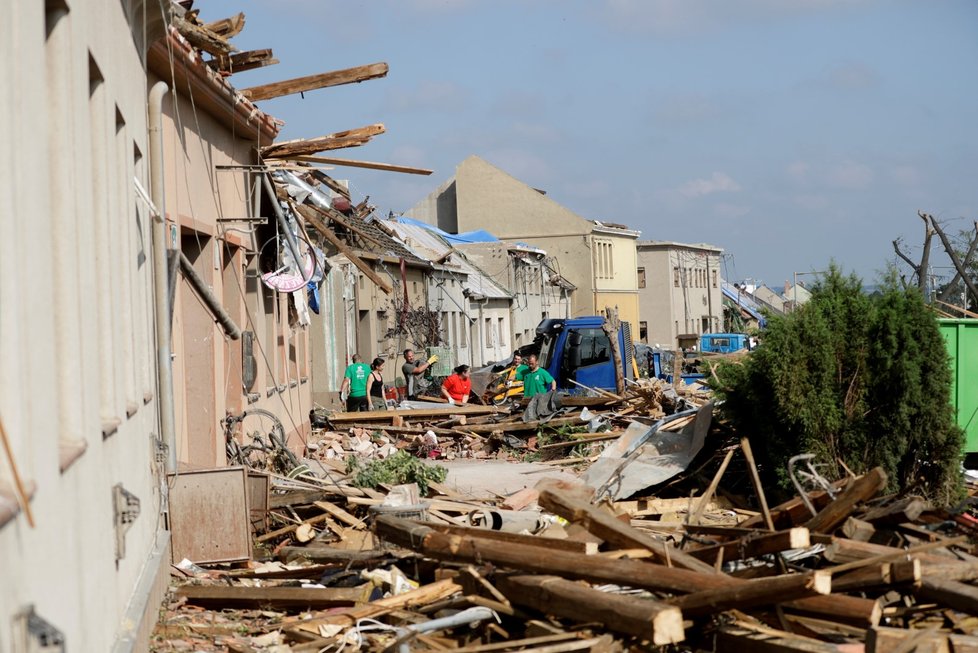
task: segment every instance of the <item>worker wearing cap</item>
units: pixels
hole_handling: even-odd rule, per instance
[[[534,354],[530,354],[527,360],[528,368],[517,373],[517,380],[522,381],[524,385],[524,397],[529,398],[539,394],[543,394],[551,390],[556,390],[557,386],[556,382],[546,369],[539,367],[538,362],[538,357]]]

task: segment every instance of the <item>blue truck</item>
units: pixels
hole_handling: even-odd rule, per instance
[[[750,342],[748,334],[736,333],[710,333],[701,335],[699,350],[705,353],[732,353],[737,351],[750,349]]]
[[[549,372],[557,382],[559,389],[578,393],[584,389],[572,382],[593,388],[616,391],[616,378],[610,339],[601,327],[605,319],[599,315],[565,319],[549,319],[542,321],[535,331],[540,348],[539,364]],[[617,337],[622,360],[622,371],[625,379],[634,379],[634,351],[628,322],[622,322]]]

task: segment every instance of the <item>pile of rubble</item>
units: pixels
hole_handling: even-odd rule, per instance
[[[974,497],[954,511],[937,509],[918,497],[880,496],[887,483],[881,468],[809,491],[769,508],[748,444],[712,419],[713,405],[703,393],[680,393],[657,382],[643,382],[619,396],[573,397],[546,423],[524,422],[519,408],[482,406],[421,408],[373,413],[334,414],[314,443],[309,473],[273,478],[264,521],[254,521],[254,559],[234,565],[178,565],[176,587],[157,632],[156,651],[392,651],[453,649],[473,653],[520,650],[541,652],[647,650],[656,647],[694,651],[978,651],[978,552]],[[525,487],[499,495],[471,492],[463,475],[440,481],[426,471],[456,459],[474,458],[482,465],[513,466],[490,458],[524,459],[536,454],[538,467],[560,474],[526,475]],[[380,460],[406,454],[422,463],[418,482],[356,483],[345,462],[348,454]],[[577,452],[579,475],[560,463],[569,447]]]

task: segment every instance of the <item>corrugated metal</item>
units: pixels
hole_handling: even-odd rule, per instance
[[[475,293],[491,299],[510,299],[511,295],[494,281],[479,268],[473,264],[460,252],[451,247],[440,235],[422,226],[394,221],[388,221],[384,224],[394,230],[403,242],[420,257],[449,266],[458,268],[459,272],[468,277],[462,286],[471,293]],[[450,258],[443,260],[448,253]]]

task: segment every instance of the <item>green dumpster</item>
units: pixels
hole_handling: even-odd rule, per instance
[[[955,407],[957,423],[966,432],[965,453],[978,453],[978,319],[939,319],[939,328],[946,341],[951,360],[952,378],[952,403]]]

